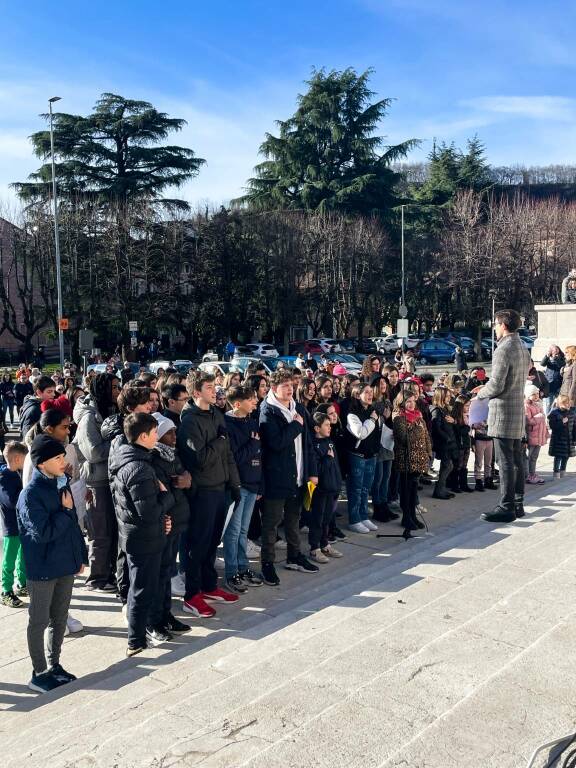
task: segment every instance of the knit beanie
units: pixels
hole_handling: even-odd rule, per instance
[[[334,366],[333,371],[332,370],[333,375],[340,376],[346,375],[347,371],[345,367],[342,364],[338,363],[338,364]]]
[[[163,416],[160,412],[156,412],[152,414],[158,423],[158,441],[168,432],[172,429],[176,429],[175,423],[170,419]]]
[[[531,384],[526,384],[524,390],[524,392],[525,398],[529,398],[531,396],[535,394],[539,394],[540,391],[539,388]]]
[[[34,439],[30,447],[30,456],[33,467],[37,467],[41,464],[57,456],[65,455],[65,448],[63,444],[46,434],[41,434]]]

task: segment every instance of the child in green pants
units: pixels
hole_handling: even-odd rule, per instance
[[[6,444],[3,453],[5,463],[0,466],[0,528],[3,538],[3,551],[1,575],[1,603],[12,608],[22,607],[23,603],[18,597],[27,595],[26,586],[26,576],[16,516],[16,505],[22,486],[21,472],[23,467],[27,449],[23,443],[13,441]],[[17,595],[14,592],[14,578],[15,574],[18,585]]]

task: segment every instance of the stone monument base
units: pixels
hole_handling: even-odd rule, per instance
[[[538,314],[538,334],[532,350],[532,358],[535,362],[539,362],[547,352],[551,344],[556,344],[563,350],[570,345],[576,345],[576,304],[561,304],[557,305],[539,305],[534,307]]]

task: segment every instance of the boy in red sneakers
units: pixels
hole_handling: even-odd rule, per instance
[[[197,617],[211,617],[216,613],[210,602],[236,602],[239,596],[218,587],[215,565],[216,552],[222,536],[230,495],[235,504],[241,500],[240,481],[227,433],[223,412],[215,407],[216,399],[215,376],[198,370],[190,384],[190,393],[192,398],[183,409],[177,440],[178,451],[184,467],[190,472],[195,493],[190,498],[190,519],[187,534],[187,556],[181,566],[185,574],[186,589],[184,599],[183,610]]]

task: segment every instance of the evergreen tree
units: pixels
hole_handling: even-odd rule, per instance
[[[114,202],[124,208],[130,202],[144,199],[150,202],[160,202],[166,206],[188,208],[184,200],[160,200],[161,193],[170,186],[178,187],[197,174],[204,160],[196,157],[192,150],[173,145],[158,145],[173,131],[179,131],[186,124],[184,120],[170,117],[158,111],[148,102],[130,100],[111,93],[104,93],[97,102],[93,113],[86,117],[62,113],[54,113],[54,132],[55,152],[59,160],[57,174],[60,193],[65,197],[76,195],[93,198],[98,202]],[[36,200],[45,198],[49,192],[52,167],[47,163],[30,176],[31,181],[13,185],[24,200]],[[32,134],[31,139],[35,154],[44,159],[50,156],[50,133],[46,130]]]
[[[467,142],[467,153],[462,155],[459,165],[459,187],[464,188],[473,189],[477,191],[484,189],[492,183],[492,176],[490,167],[485,158],[485,148],[477,136]]]
[[[350,67],[344,71],[314,71],[305,94],[298,96],[298,110],[289,120],[278,121],[279,136],[268,134],[259,151],[266,159],[255,168],[256,176],[248,181],[248,193],[237,201],[259,210],[284,208],[363,213],[383,213],[395,204],[394,188],[400,176],[390,168],[392,163],[405,156],[417,142],[413,139],[383,149],[384,139],[375,134],[391,103],[390,98],[372,102],[374,94],[368,87],[369,71],[359,75]]]

